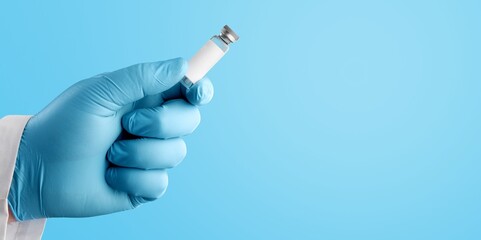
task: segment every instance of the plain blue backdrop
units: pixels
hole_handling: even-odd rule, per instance
[[[201,109],[203,120],[197,132],[187,138],[188,156],[180,166],[170,171],[170,187],[163,198],[133,211],[86,219],[48,219],[43,239],[481,239],[481,5],[479,1],[156,1],[92,1],[3,1],[0,5],[0,116],[12,114],[35,114],[65,89],[79,80],[136,63],[166,59],[181,56],[188,58],[226,23],[242,36],[228,54],[209,74],[217,90],[213,102]]]

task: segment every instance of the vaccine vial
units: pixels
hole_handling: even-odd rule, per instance
[[[198,81],[203,78],[212,67],[226,54],[229,49],[229,45],[237,41],[239,37],[229,26],[225,25],[221,30],[220,35],[214,35],[188,62],[188,68],[187,72],[185,76],[181,82],[185,87],[189,88]]]

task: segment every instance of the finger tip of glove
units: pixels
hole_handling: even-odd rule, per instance
[[[131,111],[133,112],[126,113],[123,117],[122,115],[121,122],[123,129],[130,133],[132,130],[133,129],[135,116],[137,115],[137,111]]]
[[[176,58],[164,61],[158,62],[156,68],[154,76],[158,83],[161,83],[161,90],[165,90],[171,87],[176,83],[180,81],[185,75],[187,71],[188,66],[188,62],[183,58],[179,57],[180,58]]]
[[[181,57],[179,57],[169,60],[168,60],[172,71],[171,72],[177,73],[176,79],[177,77],[179,80],[184,77],[187,71],[188,67],[188,61]]]
[[[212,82],[207,78],[205,78],[201,80],[191,89],[186,94],[186,96],[190,103],[194,104],[199,106],[208,104],[212,99],[214,95],[214,88]]]

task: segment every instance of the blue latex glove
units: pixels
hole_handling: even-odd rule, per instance
[[[179,82],[185,74],[187,66],[186,60],[180,59],[134,65],[117,71],[103,74],[78,82],[64,92],[39,113],[31,118],[25,128],[20,144],[16,166],[8,199],[12,211],[18,220],[24,220],[51,217],[83,217],[101,215],[135,208],[141,204],[157,199],[165,192],[168,182],[166,169],[176,166],[186,156],[186,146],[181,137],[193,132],[200,122],[200,113],[196,106],[208,103],[213,95],[213,87],[210,81],[204,78],[187,91]]]

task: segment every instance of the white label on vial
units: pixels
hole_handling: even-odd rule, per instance
[[[223,56],[225,54],[213,41],[209,40],[189,61],[188,68],[187,72],[185,76],[193,83],[197,82],[204,77],[207,73]]]

